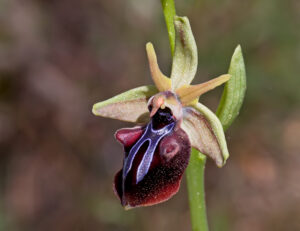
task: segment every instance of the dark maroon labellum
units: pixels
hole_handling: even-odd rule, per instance
[[[118,172],[115,178],[115,191],[120,198],[123,206],[130,207],[143,206],[155,204],[167,200],[178,191],[182,175],[188,163],[190,154],[190,143],[187,135],[182,129],[177,126],[177,122],[173,118],[170,111],[167,107],[166,109],[159,109],[148,124],[142,128],[122,129],[117,131],[116,138],[124,145],[125,157],[122,170]]]
[[[142,136],[133,146],[129,152],[129,156],[125,157],[123,168],[123,181],[125,181],[125,179],[132,166],[135,157],[140,150],[143,145],[147,142],[147,148],[141,161],[138,167],[136,174],[136,184],[138,184],[144,177],[148,172],[152,161],[154,153],[161,139],[172,132],[174,128],[175,124],[175,121],[170,124],[162,128],[157,130],[153,129],[153,122],[151,121],[146,127],[146,128]]]

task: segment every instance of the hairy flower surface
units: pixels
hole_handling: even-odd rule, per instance
[[[216,165],[220,167],[224,165],[229,155],[222,125],[216,115],[205,106],[198,102],[200,95],[222,84],[230,79],[230,75],[226,74],[201,84],[195,85],[190,85],[195,75],[197,67],[197,50],[188,19],[176,16],[174,22],[176,33],[175,51],[172,65],[171,78],[166,77],[159,69],[155,52],[151,43],[146,44],[146,48],[151,74],[155,86],[143,86],[130,90],[105,101],[95,104],[92,111],[96,115],[135,123],[139,125],[132,128],[126,128],[118,130],[115,135],[116,139],[124,146],[125,155],[122,169],[116,174],[114,184],[115,193],[120,199],[123,206],[127,208],[152,205],[165,201],[175,194],[179,189],[181,179],[189,161],[192,146],[215,161]]]

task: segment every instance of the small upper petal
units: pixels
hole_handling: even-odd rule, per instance
[[[149,64],[150,69],[152,78],[158,90],[162,92],[162,91],[166,91],[171,90],[171,79],[164,75],[161,71],[158,65],[156,54],[153,46],[150,42],[146,44],[146,48]]]
[[[196,99],[198,102],[198,98],[203,94],[207,92],[224,83],[230,79],[230,75],[229,74],[225,74],[210,80],[206,82],[200,84],[187,86],[188,85],[185,85],[180,88],[176,90],[177,95],[179,96],[180,100],[183,105],[189,105],[193,103]]]

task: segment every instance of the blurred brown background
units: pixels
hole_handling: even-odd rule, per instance
[[[169,75],[171,60],[167,34],[159,0],[113,0],[0,0],[0,231],[53,231],[96,230],[111,231],[190,230],[189,212],[184,180],[179,193],[166,203],[151,207],[124,211],[112,191],[112,180],[115,173],[122,165],[122,148],[112,137],[117,128],[133,125],[92,116],[91,109],[93,104],[131,88],[151,83],[145,52],[145,42],[152,41],[157,51],[160,65],[165,73]],[[198,46],[199,56],[199,68],[194,82],[198,83],[227,72],[231,56],[237,44],[242,44],[247,70],[248,90],[241,114],[227,133],[231,157],[224,168],[218,169],[209,160],[206,171],[206,191],[209,221],[212,231],[300,231],[300,29],[300,0],[294,0],[181,0],[177,0],[177,14],[189,16]],[[212,109],[216,109],[221,93],[219,89],[204,96],[201,100]]]

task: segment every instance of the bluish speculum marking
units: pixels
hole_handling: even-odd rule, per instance
[[[133,146],[129,152],[128,156],[124,159],[123,174],[123,184],[127,176],[132,167],[133,162],[137,154],[142,146],[148,141],[148,146],[138,167],[136,175],[136,184],[138,184],[145,176],[148,172],[153,159],[154,153],[158,145],[162,138],[173,132],[176,123],[174,121],[167,125],[159,129],[153,129],[153,119],[146,125],[145,131],[141,137]]]

